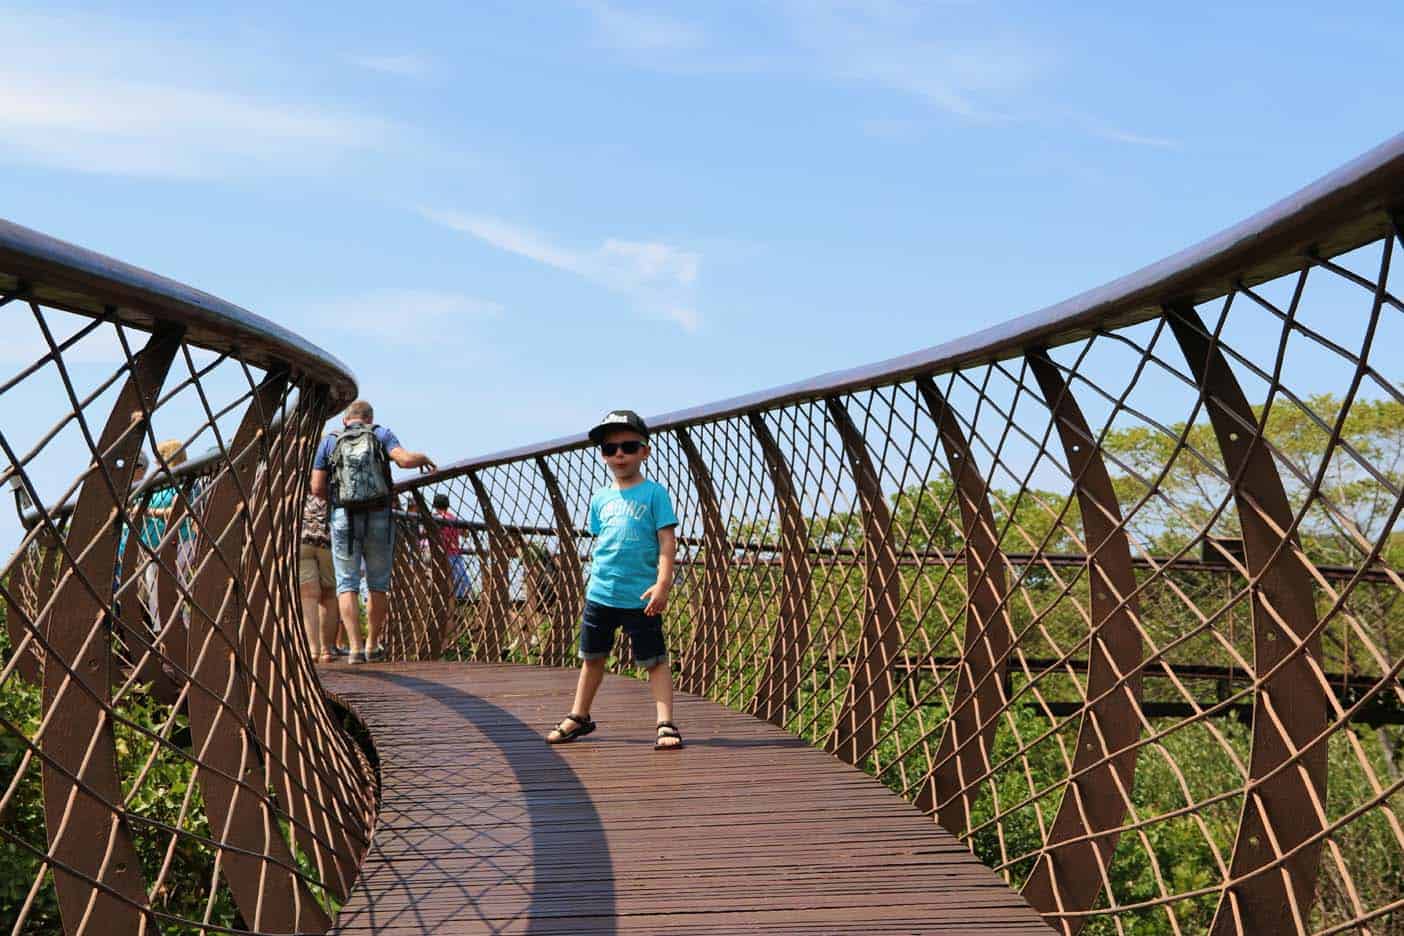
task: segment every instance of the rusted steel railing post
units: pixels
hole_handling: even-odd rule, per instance
[[[195,755],[200,765],[197,772],[213,838],[220,844],[220,866],[242,916],[252,927],[275,933],[324,932],[331,922],[294,871],[297,863],[267,800],[268,776],[245,714],[250,711],[248,673],[241,661],[240,620],[247,615],[247,583],[240,577],[247,544],[246,524],[257,505],[247,500],[253,495],[269,422],[287,386],[287,372],[273,372],[258,386],[229,447],[229,464],[213,481],[205,514],[193,587],[188,656],[193,668],[188,708]]]
[[[62,573],[39,631],[47,635],[42,684],[47,723],[39,744],[46,758],[42,770],[45,822],[61,918],[68,934],[96,927],[115,936],[140,933],[156,925],[144,910],[148,902],[140,861],[124,811],[113,725],[108,711],[112,696],[112,646],[106,623],[117,554],[117,506],[128,497],[148,420],[181,343],[183,328],[160,329],[137,354],[94,450],[95,459],[83,480],[65,542],[74,564]],[[66,867],[102,884],[99,890]],[[131,529],[128,539],[136,539],[139,531]],[[128,601],[137,601],[134,588]]]
[[[1298,921],[1306,922],[1314,893],[1322,841],[1306,842],[1323,831],[1318,811],[1326,802],[1327,744],[1308,745],[1328,725],[1329,703],[1321,681],[1320,650],[1311,563],[1305,559],[1293,527],[1293,513],[1274,460],[1264,440],[1265,425],[1253,411],[1219,346],[1191,304],[1186,303],[1167,308],[1168,322],[1199,387],[1229,478],[1242,532],[1254,634],[1254,667],[1258,681],[1254,698],[1253,739],[1247,789],[1232,856],[1230,877],[1236,880],[1274,861],[1282,853],[1301,848],[1276,871],[1257,874],[1225,889],[1210,932],[1217,935],[1298,931]],[[1279,770],[1292,757],[1295,766]]]
[[[555,665],[571,665],[574,661],[574,639],[577,625],[582,615],[584,598],[584,579],[583,566],[577,546],[573,520],[556,478],[544,457],[536,457],[535,462],[550,500],[556,529],[557,549],[556,554],[556,592],[552,615],[552,625],[544,659]]]
[[[503,643],[511,615],[509,570],[512,551],[507,533],[500,522],[490,495],[476,472],[471,472],[468,477],[479,503],[484,520],[488,528],[488,558],[485,564],[484,585],[479,610],[483,640],[483,659],[490,662],[503,660],[508,647]]]
[[[1007,704],[1003,679],[1013,638],[1005,602],[1007,591],[1005,560],[1001,552],[986,481],[978,469],[957,417],[930,377],[921,377],[915,382],[935,424],[948,464],[961,512],[966,579],[965,628],[956,690],[937,751],[931,776],[916,800],[923,811],[934,809],[941,824],[954,834],[965,835],[971,808],[978,794],[978,782],[990,773],[997,721]]]
[[[864,607],[858,650],[853,659],[851,678],[842,707],[825,748],[852,765],[871,752],[877,740],[879,721],[896,687],[892,669],[900,651],[900,636],[897,626],[901,589],[897,559],[890,542],[891,515],[864,439],[852,420],[841,397],[833,396],[824,399],[829,417],[838,432],[853,475],[863,521]]]
[[[760,413],[752,412],[747,419],[762,452],[773,489],[780,522],[782,574],[775,631],[765,670],[751,706],[751,713],[778,726],[782,725],[799,685],[800,669],[810,642],[809,618],[812,565],[809,553],[809,529],[788,463]]]
[[[678,683],[683,691],[706,695],[714,682],[717,664],[727,635],[727,607],[729,595],[729,574],[732,552],[710,471],[686,429],[679,427],[674,433],[687,464],[697,496],[703,522],[703,543],[706,554],[701,593],[697,605],[697,614],[690,645],[683,654]]]
[[[1133,791],[1140,723],[1142,641],[1130,544],[1113,485],[1100,447],[1057,365],[1041,350],[1026,357],[1054,420],[1077,499],[1088,558],[1091,633],[1086,690],[1087,702],[1079,729],[1070,781],[1044,845],[1045,851],[1022,889],[1023,896],[1040,912],[1090,910],[1106,880]],[[1060,920],[1065,936],[1081,930],[1085,918]]]

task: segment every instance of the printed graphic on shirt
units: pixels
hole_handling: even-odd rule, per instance
[[[587,598],[595,603],[615,608],[642,608],[645,604],[641,594],[656,582],[658,562],[658,529],[676,524],[677,520],[667,491],[655,482],[647,480],[640,484],[621,491],[611,486],[596,493],[590,503],[589,526],[594,538],[591,556],[591,572]]]

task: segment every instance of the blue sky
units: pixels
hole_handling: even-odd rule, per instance
[[[564,2],[239,4],[213,13],[182,4],[0,6],[0,216],[194,284],[300,331],[344,359],[405,445],[446,461],[575,431],[620,404],[654,414],[911,351],[1041,307],[1151,262],[1257,210],[1400,130],[1399,54],[1404,5],[1220,4],[1211,9],[1118,4],[815,2],[653,4]]]

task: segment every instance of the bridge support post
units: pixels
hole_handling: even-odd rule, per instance
[[[891,669],[901,649],[897,625],[901,588],[896,555],[890,544],[891,516],[865,442],[839,396],[825,398],[828,415],[838,432],[853,475],[863,520],[864,538],[864,614],[858,649],[853,661],[851,677],[841,709],[825,749],[854,766],[874,748],[878,734],[878,723],[896,688]]]
[[[549,642],[544,655],[546,660],[555,665],[568,666],[575,663],[574,640],[577,625],[582,616],[584,597],[584,580],[583,565],[578,551],[574,524],[556,478],[544,457],[538,456],[535,461],[551,503],[557,537],[555,596]]]
[[[484,521],[488,528],[488,556],[485,565],[484,583],[479,610],[483,643],[482,651],[484,661],[495,662],[504,659],[508,648],[504,641],[511,615],[509,570],[512,551],[505,530],[500,522],[490,496],[475,470],[467,476],[478,500]]]
[[[782,578],[775,632],[764,673],[751,706],[751,713],[781,727],[799,685],[801,666],[809,644],[810,593],[812,566],[809,555],[808,527],[788,463],[760,413],[749,413],[750,426],[764,457],[773,488],[780,521]]]
[[[679,689],[706,696],[714,682],[717,663],[728,635],[727,620],[727,604],[729,596],[729,575],[732,553],[710,471],[685,428],[679,427],[673,431],[687,462],[702,514],[706,557],[701,594],[696,606],[696,617],[690,646],[684,653],[679,680]]]
[[[156,926],[145,910],[148,902],[141,865],[130,827],[119,804],[124,801],[110,707],[112,696],[112,643],[105,628],[118,549],[118,526],[114,520],[131,487],[149,419],[182,340],[183,328],[169,327],[158,330],[131,360],[129,373],[92,453],[94,460],[82,483],[60,561],[68,566],[59,577],[49,612],[35,622],[35,631],[48,637],[43,660],[42,685],[46,727],[40,741],[45,822],[61,919],[69,934],[99,925],[106,934],[137,934]],[[101,891],[68,868],[111,889]],[[67,373],[60,359],[58,365],[68,386]],[[73,411],[81,412],[81,404],[73,398]]]
[[[1272,872],[1260,873],[1226,889],[1211,928],[1213,936],[1246,933],[1296,932],[1305,923],[1314,896],[1321,842],[1302,844],[1323,830],[1317,807],[1326,803],[1327,750],[1324,738],[1311,744],[1329,723],[1329,703],[1321,679],[1320,647],[1310,562],[1303,553],[1293,527],[1293,513],[1272,455],[1264,441],[1265,425],[1252,410],[1217,341],[1190,303],[1167,307],[1167,320],[1196,381],[1224,461],[1242,531],[1254,633],[1254,666],[1258,681],[1254,697],[1253,740],[1247,788],[1230,866],[1230,878],[1240,879],[1301,845],[1301,849]]]
[[[1119,836],[1117,832],[1130,807],[1137,756],[1133,746],[1140,736],[1140,718],[1142,641],[1130,544],[1102,451],[1057,365],[1041,350],[1026,357],[1054,421],[1078,503],[1087,554],[1091,637],[1084,709],[1072,765],[1074,777],[1066,787],[1042,854],[1021,893],[1040,912],[1091,910],[1107,878]],[[1061,918],[1064,936],[1071,936],[1083,927],[1084,919]]]
[[[959,837],[967,832],[970,811],[978,795],[978,784],[989,774],[998,719],[1007,702],[1003,680],[1013,638],[1005,602],[1007,591],[1005,560],[1001,552],[986,482],[979,471],[957,417],[930,377],[920,377],[915,383],[934,420],[957,494],[962,519],[966,578],[966,622],[956,691],[938,748],[932,773],[915,801],[924,812],[934,809],[942,826]]]

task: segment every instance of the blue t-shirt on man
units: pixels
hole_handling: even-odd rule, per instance
[[[594,493],[589,506],[589,529],[595,538],[591,558],[592,566],[586,599],[598,604],[616,608],[643,608],[648,603],[640,596],[657,581],[659,551],[657,531],[678,524],[671,500],[665,488],[651,480],[646,479],[637,485],[621,490],[611,485]]]
[[[337,438],[337,434],[328,434],[321,443],[315,455],[313,469],[330,471],[330,457]],[[384,445],[387,454],[392,450],[402,446],[394,432],[386,427],[377,425],[373,429],[375,437]]]

